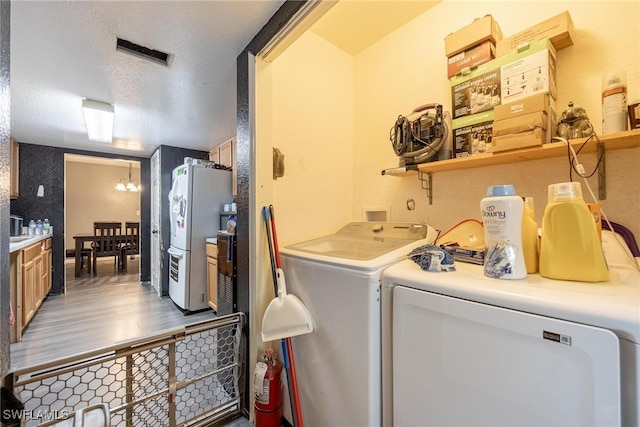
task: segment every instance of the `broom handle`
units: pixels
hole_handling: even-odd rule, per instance
[[[298,423],[296,427],[303,427],[303,420],[301,410],[295,365],[294,360],[293,348],[291,338],[287,337],[286,339],[287,349],[291,374],[293,394],[293,400],[295,413],[294,417]],[[274,209],[272,204],[269,208],[271,223],[273,242],[277,268],[280,269],[281,267],[278,243],[277,242],[277,235],[276,231]]]
[[[275,295],[277,297],[278,293],[277,282],[276,264],[274,252],[273,243],[270,226],[269,211],[265,205],[263,208],[263,217],[265,222],[267,239],[271,265],[273,282]]]
[[[269,210],[265,205],[263,208],[263,216],[265,224],[272,274],[275,297],[277,297],[278,293],[276,265],[273,243],[270,225],[270,215]],[[292,380],[292,372],[290,366],[289,355],[289,351],[286,340],[280,340],[284,367],[286,371],[287,385],[290,403],[292,405],[294,405],[294,394]],[[293,426],[298,427],[297,416],[296,412],[292,410],[293,422]]]
[[[271,223],[273,242],[275,254],[276,266],[277,268],[281,268],[280,256],[279,253],[277,236],[276,229],[274,211],[273,205],[270,205],[269,208]]]

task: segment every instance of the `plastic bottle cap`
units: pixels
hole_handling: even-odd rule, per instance
[[[515,189],[513,185],[497,185],[488,187],[487,193],[487,197],[506,196],[511,196],[516,194]]]
[[[548,186],[548,201],[561,200],[571,200],[582,199],[582,194],[581,187],[579,182],[568,182],[564,183],[552,184]]]

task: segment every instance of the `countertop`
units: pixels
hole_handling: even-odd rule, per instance
[[[18,236],[10,236],[10,253],[12,253],[25,248],[53,236],[53,232],[48,234],[39,235],[35,235],[29,236],[30,235]]]
[[[206,238],[206,243],[216,244],[217,246],[217,237],[214,237],[210,238]]]

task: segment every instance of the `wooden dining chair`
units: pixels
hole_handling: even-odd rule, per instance
[[[94,240],[92,245],[93,251],[93,274],[97,275],[97,258],[114,256],[114,275],[116,272],[116,268],[121,265],[121,250],[120,248],[122,224],[119,222],[94,222]]]
[[[121,252],[120,258],[121,260],[121,266],[122,270],[127,271],[127,256],[133,256],[139,254],[139,222],[125,222],[125,233],[122,239]]]

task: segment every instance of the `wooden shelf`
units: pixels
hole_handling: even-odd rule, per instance
[[[532,160],[544,159],[565,156],[567,152],[566,144],[560,142],[555,142],[536,147],[467,157],[420,164],[416,167],[385,169],[382,175],[401,176],[416,175],[419,171],[425,173],[431,173],[466,169],[504,164],[508,164]],[[614,150],[640,147],[640,129],[598,136],[601,142],[605,143],[605,150]],[[595,137],[582,149],[581,153],[596,152]],[[575,150],[584,142],[586,138],[569,140]]]

